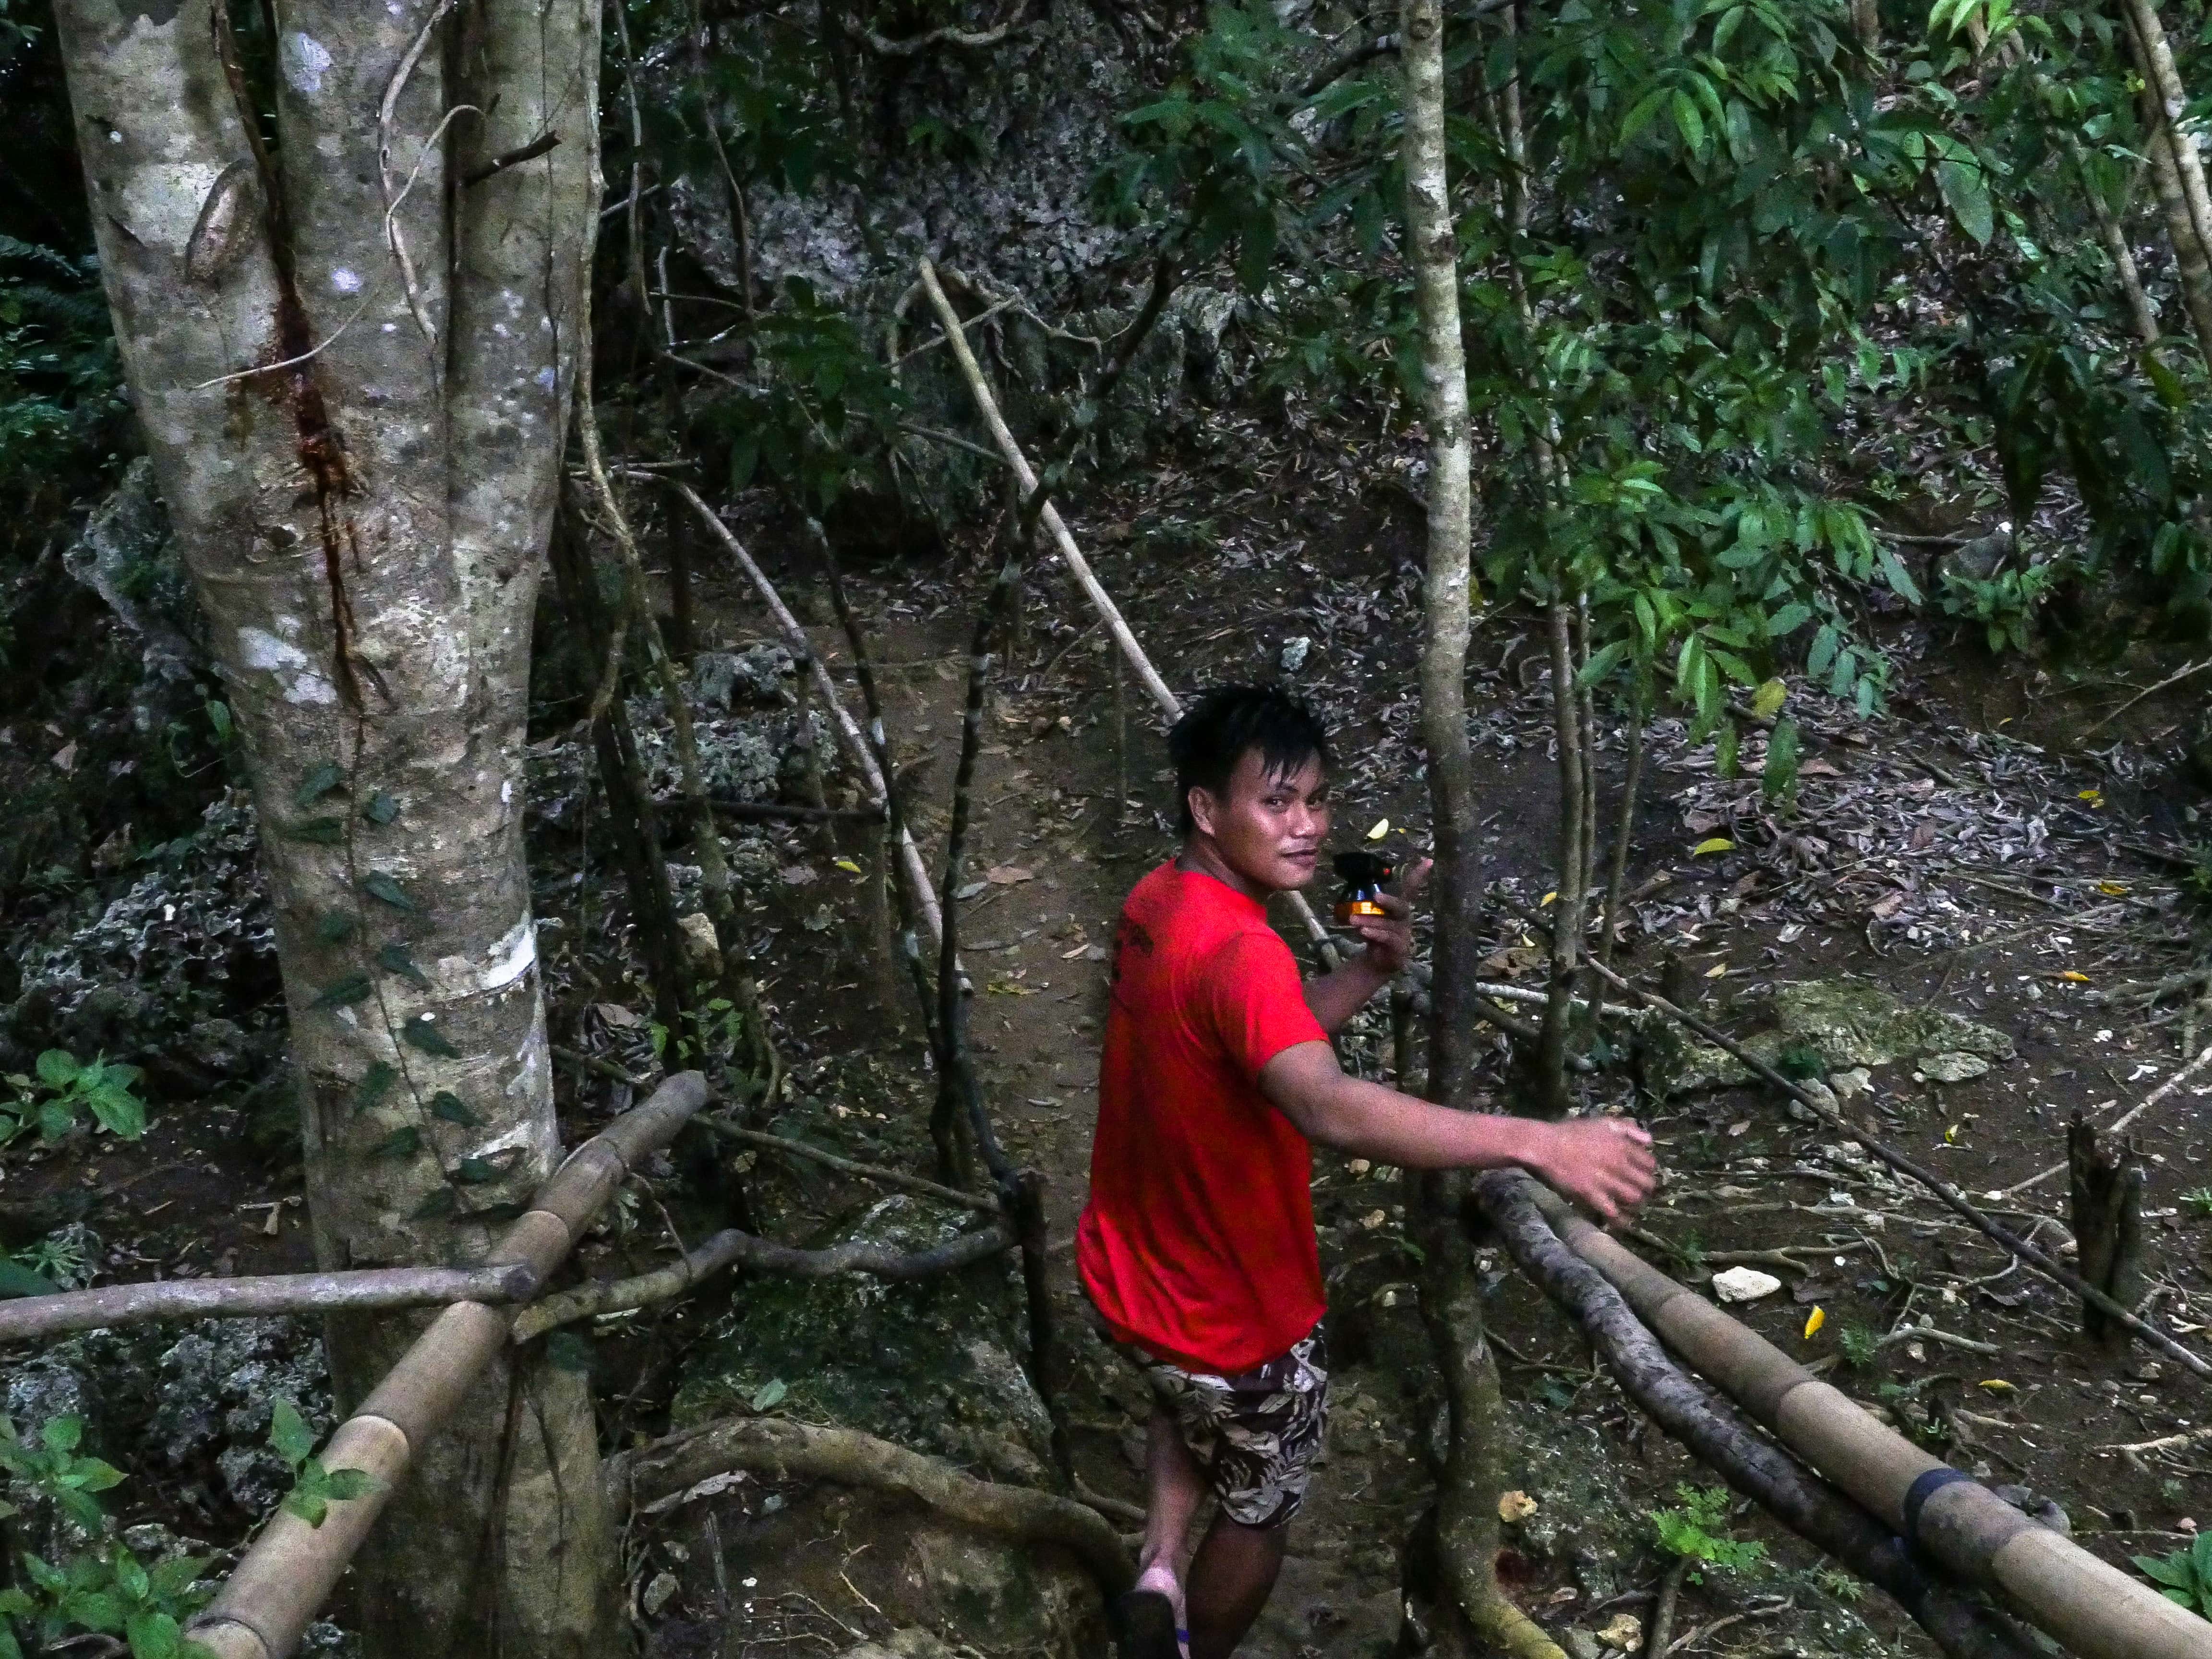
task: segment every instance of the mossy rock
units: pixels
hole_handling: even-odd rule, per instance
[[[2014,1048],[2007,1034],[1936,1007],[1904,1004],[1878,987],[1862,981],[1841,979],[1783,984],[1752,1010],[1763,1028],[1740,1041],[1744,1050],[1789,1075],[1813,1059],[1823,1073],[1961,1054],[1991,1060],[2011,1058]],[[1719,1048],[1694,1042],[1656,1012],[1644,1015],[1638,1039],[1641,1068],[1646,1087],[1659,1096],[1741,1085],[1753,1080],[1753,1073]]]
[[[783,1384],[775,1407],[801,1417],[862,1429],[892,1442],[981,1467],[997,1478],[1040,1482],[1049,1452],[1049,1419],[1018,1362],[1025,1321],[1018,1269],[1005,1256],[916,1283],[896,1283],[856,1273],[822,1281],[763,1277],[751,1279],[689,1363],[672,1407],[678,1428],[749,1410]],[[945,1243],[975,1221],[968,1213],[902,1194],[873,1204],[848,1234],[913,1253]]]

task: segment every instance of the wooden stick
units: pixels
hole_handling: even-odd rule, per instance
[[[824,1278],[845,1273],[863,1273],[890,1280],[912,1281],[937,1276],[988,1258],[1013,1246],[1012,1228],[1002,1222],[920,1252],[901,1253],[869,1240],[849,1241],[812,1251],[777,1243],[735,1229],[717,1233],[672,1264],[650,1273],[620,1280],[593,1283],[543,1300],[525,1310],[514,1322],[511,1339],[519,1345],[580,1319],[628,1310],[678,1297],[703,1279],[738,1266],[781,1277]]]
[[[2142,702],[2187,680],[2212,667],[2212,657],[2189,665],[2152,686],[2140,692],[2085,729],[2081,735],[2085,739]]]
[[[1680,1009],[1663,997],[1628,982],[1612,969],[1593,961],[1589,964],[1603,979],[1717,1045],[1757,1075],[1803,1105],[1827,1127],[1861,1145],[1893,1170],[1921,1183],[1948,1207],[2021,1260],[2100,1310],[2134,1335],[2162,1352],[2199,1376],[2212,1380],[2212,1364],[2066,1268],[2033,1244],[1997,1223],[1970,1202],[1953,1183],[1856,1127],[1705,1021]]]
[[[831,714],[843,748],[878,803],[888,803],[890,787],[867,743],[843,703],[832,680],[801,624],[785,605],[774,585],[720,517],[689,485],[672,478],[660,480],[674,489],[713,531],[754,586],[793,649],[804,657],[824,705]],[[941,937],[944,921],[925,866],[909,831],[902,824],[898,837],[901,865],[918,909],[929,927],[933,939]]]
[[[2145,1112],[2176,1091],[2182,1085],[2212,1063],[2212,1045],[2208,1045],[2142,1101],[2108,1125],[2102,1126],[2099,1133],[2114,1135],[2124,1130]],[[2066,1171],[2069,1164],[2061,1161],[2002,1191],[2004,1197],[2011,1198]]]
[[[1041,520],[1052,536],[1064,562],[1075,576],[1146,692],[1170,722],[1181,717],[1183,706],[1158,672],[1110,596],[1103,586],[1053,504],[1048,499],[1041,507]],[[1011,431],[929,260],[920,262],[920,281],[945,331],[945,337],[981,416],[1006,462],[1027,495],[1037,492],[1038,480]],[[1292,892],[1290,902],[1312,939],[1333,950],[1326,928],[1302,895]]]
[[[509,1262],[474,1268],[405,1267],[281,1275],[195,1279],[123,1285],[0,1302],[0,1341],[41,1339],[68,1332],[167,1320],[315,1314],[337,1310],[393,1309],[471,1301],[489,1304],[527,1301],[537,1289],[536,1275],[524,1264]]]
[[[360,1468],[372,1477],[369,1490],[359,1498],[333,1501],[319,1527],[280,1508],[271,1516],[213,1601],[185,1632],[220,1659],[283,1659],[295,1650],[423,1442],[442,1425],[492,1358],[507,1346],[511,1316],[472,1301],[451,1305],[428,1328],[350,1418],[339,1426],[320,1455],[326,1468]],[[566,1158],[494,1249],[496,1257],[526,1265],[541,1281],[564,1261],[595,1212],[635,1166],[671,1139],[709,1098],[704,1077],[690,1071],[669,1078],[645,1103],[623,1115]]]
[[[903,1171],[858,1162],[785,1136],[741,1127],[712,1117],[699,1120],[702,1127],[729,1140],[805,1159],[861,1179],[917,1194],[978,1213],[996,1216],[1001,1206],[995,1201]]]

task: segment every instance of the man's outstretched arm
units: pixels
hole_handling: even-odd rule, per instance
[[[1656,1164],[1647,1131],[1623,1119],[1595,1119],[1552,1122],[1447,1109],[1343,1073],[1328,1043],[1310,1041],[1285,1049],[1262,1067],[1258,1080],[1261,1091],[1310,1140],[1405,1169],[1522,1167],[1586,1205],[1609,1223],[1644,1200],[1656,1180]]]

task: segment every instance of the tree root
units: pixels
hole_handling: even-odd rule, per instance
[[[1134,1563],[1112,1524],[1091,1508],[1051,1493],[975,1479],[933,1458],[851,1429],[808,1425],[777,1417],[728,1419],[606,1460],[602,1468],[611,1504],[638,1508],[713,1476],[738,1468],[781,1476],[799,1476],[902,1494],[963,1525],[1024,1543],[1060,1545],[1078,1557],[1110,1598],[1134,1581]]]

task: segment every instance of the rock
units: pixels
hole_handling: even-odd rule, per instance
[[[1871,1073],[1863,1066],[1832,1073],[1827,1081],[1835,1096],[1845,1100],[1855,1098],[1872,1087]]]
[[[1621,1612],[1596,1633],[1597,1640],[1607,1647],[1622,1652],[1636,1651],[1643,1645],[1643,1626],[1640,1620],[1634,1614]]]
[[[836,1422],[985,1469],[994,1478],[1045,1485],[1050,1420],[1017,1361],[1027,1323],[1017,1267],[1002,1256],[918,1283],[895,1283],[856,1274],[830,1280],[761,1279],[714,1326],[688,1362],[672,1409],[675,1426],[688,1426],[743,1409],[771,1382],[787,1385],[788,1411],[810,1419]],[[945,1243],[972,1224],[972,1216],[921,1198],[901,1194],[878,1200],[851,1222],[805,1242],[816,1246],[855,1237],[912,1252]]]
[[[717,935],[711,919],[702,913],[696,912],[679,917],[678,926],[684,937],[684,950],[687,967],[697,978],[719,981],[722,971],[722,960]]]
[[[1103,1604],[1094,1579],[1064,1558],[976,1534],[924,1525],[912,1534],[907,1559],[945,1626],[958,1632],[964,1644],[1000,1651],[1039,1651],[1072,1656],[1103,1650]]]
[[[778,705],[790,701],[790,684],[796,677],[796,660],[787,647],[762,643],[740,653],[713,652],[698,653],[694,659],[692,676],[696,696],[703,705],[726,709],[741,701]]]
[[[1715,1273],[1711,1281],[1713,1291],[1721,1301],[1732,1304],[1755,1301],[1782,1289],[1782,1281],[1776,1276],[1756,1269],[1739,1266]]]
[[[1740,1041],[1745,1050],[1769,1066],[1787,1070],[1783,1059],[1814,1056],[1834,1076],[1839,1067],[1856,1071],[1941,1054],[2009,1059],[2014,1050],[2006,1034],[1934,1007],[1906,1006],[1875,986],[1851,979],[1786,983],[1750,1010],[1765,1027]],[[1646,1087],[1662,1095],[1743,1084],[1753,1074],[1717,1047],[1691,1043],[1652,1011],[1638,1021],[1638,1068]]]
[[[1962,586],[1991,580],[2009,558],[2014,547],[2010,524],[2004,524],[1996,532],[1972,538],[1942,554],[1935,562],[1934,568],[1939,582],[1946,586]]]
[[[1285,673],[1295,673],[1304,666],[1310,651],[1311,641],[1308,636],[1294,636],[1285,641],[1279,653],[1279,665]]]
[[[1959,1083],[1983,1076],[1990,1070],[1990,1062],[1978,1054],[1960,1051],[1940,1053],[1927,1056],[1920,1061],[1919,1069],[1929,1080],[1944,1084]]]

